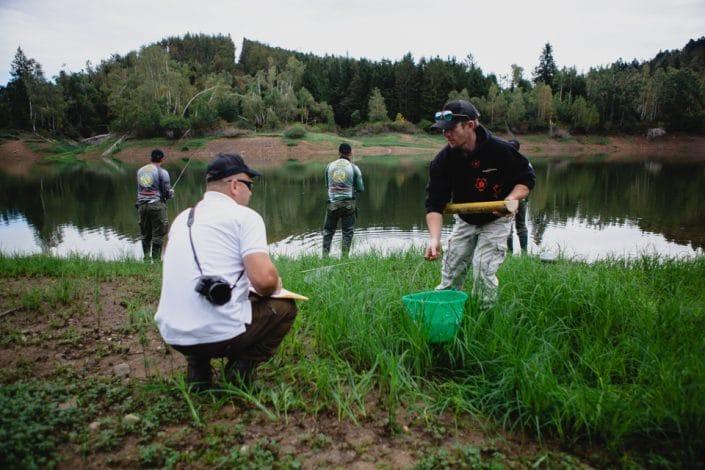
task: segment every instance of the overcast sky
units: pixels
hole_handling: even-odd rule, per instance
[[[525,68],[525,78],[530,78],[544,44],[549,41],[554,47],[554,57],[558,66],[577,66],[579,71],[586,71],[592,66],[609,64],[619,58],[644,60],[652,57],[660,50],[682,48],[689,39],[705,36],[705,0],[555,0],[462,1],[374,0],[224,0],[220,1],[144,0],[64,0],[0,0],[0,85],[8,82],[11,61],[19,44],[26,55],[37,60],[50,79],[61,70],[80,71],[88,60],[95,64],[115,53],[124,54],[165,37],[187,33],[230,34],[239,54],[243,37],[283,48],[318,54],[348,55],[355,58],[399,60],[408,51],[416,58],[434,56],[463,58],[470,52],[483,71],[507,76],[513,62]]]

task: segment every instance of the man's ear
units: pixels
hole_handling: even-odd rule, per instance
[[[227,183],[228,187],[227,190],[228,190],[228,194],[234,197],[237,191],[237,184],[233,181],[231,179],[231,181]]]

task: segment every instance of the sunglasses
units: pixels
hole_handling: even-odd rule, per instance
[[[455,114],[449,110],[436,112],[434,117],[436,121],[451,121],[455,118],[463,118],[469,121],[470,116],[463,114]]]
[[[252,181],[245,180],[239,179],[233,179],[229,180],[226,180],[227,183],[234,181],[240,182],[246,185],[251,192],[253,191],[254,182]]]

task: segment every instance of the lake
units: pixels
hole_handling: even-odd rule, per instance
[[[538,184],[529,199],[527,219],[530,253],[558,254],[590,260],[613,256],[637,256],[646,253],[669,257],[690,256],[703,253],[705,240],[705,164],[667,164],[658,162],[618,163],[595,160],[584,161],[533,159]],[[76,253],[111,259],[141,256],[135,199],[135,166],[100,163],[67,165],[39,165],[28,176],[20,177],[0,172],[0,252],[7,254],[46,253],[61,256]],[[428,157],[388,157],[369,157],[356,161],[363,173],[367,190],[359,198],[359,217],[352,252],[401,250],[416,247],[421,252],[427,238],[424,204]],[[302,164],[292,160],[279,168],[266,169],[256,182],[250,206],[262,215],[267,226],[271,253],[295,255],[320,252],[326,193],[323,176],[325,163]],[[176,198],[168,203],[170,220],[199,199],[204,187],[205,163],[192,161],[176,187]],[[173,182],[187,162],[181,161],[168,167]],[[340,253],[340,231],[333,241],[333,256]],[[445,216],[444,237],[450,232],[452,217]]]

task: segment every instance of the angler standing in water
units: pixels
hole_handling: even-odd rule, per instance
[[[168,222],[166,206],[166,200],[173,198],[174,192],[171,187],[169,174],[161,165],[165,157],[163,150],[155,149],[151,152],[150,163],[140,168],[137,172],[137,205],[143,252],[145,262],[149,260],[160,261],[164,237],[168,231]]]
[[[342,235],[342,256],[347,257],[351,246],[357,212],[355,193],[364,191],[364,185],[361,172],[358,166],[351,162],[352,154],[351,146],[346,142],[339,145],[339,158],[326,166],[325,178],[328,194],[328,201],[323,231],[323,255],[328,256],[331,246],[332,239],[337,227],[339,219],[341,221]]]

